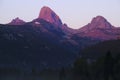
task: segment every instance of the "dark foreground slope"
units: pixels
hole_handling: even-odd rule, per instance
[[[64,32],[61,26],[58,27],[58,26],[39,18],[27,23],[26,23],[22,25],[0,25],[0,66],[8,66],[24,68],[30,68],[35,67],[40,69],[43,68],[49,68],[47,67],[57,68],[59,67],[71,65],[76,58],[79,51],[80,50],[85,47],[99,42],[101,40],[84,37],[80,37],[80,36]]]
[[[114,57],[115,56],[118,54],[120,54],[120,40],[108,40],[110,41],[105,41],[94,45],[86,48],[81,51],[81,56],[83,56],[89,58],[95,59],[101,57],[101,56],[105,56],[108,51],[110,51]]]
[[[66,66],[72,62],[75,58],[75,54],[74,54],[70,51],[66,49],[67,46],[64,42],[64,47],[61,43],[60,45],[60,39],[61,41],[62,37],[64,34],[61,30],[57,31],[55,28],[55,31],[53,25],[48,23],[44,24],[45,22],[44,23],[38,26],[33,25],[33,23],[29,23],[25,25],[13,26],[14,25],[0,25],[0,66],[8,66],[21,67],[25,67],[29,68],[34,67],[40,68],[40,67],[44,68],[51,67],[55,67]],[[53,28],[47,28],[46,24],[49,24],[49,27],[53,27]]]

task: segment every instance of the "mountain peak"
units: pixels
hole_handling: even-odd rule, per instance
[[[7,24],[11,25],[21,25],[25,24],[25,21],[22,20],[18,17],[14,19],[9,23]]]
[[[107,20],[102,16],[97,16],[93,18],[91,22],[91,23],[94,22],[107,22]]]
[[[79,30],[81,34],[80,35],[85,37],[89,37],[99,39],[105,40],[116,39],[118,35],[120,32],[120,30],[117,28],[116,28],[110,24],[107,20],[106,18],[105,20],[105,18],[101,16],[96,16],[98,17],[94,17],[91,22],[92,23],[90,23],[83,27],[79,29]]]
[[[40,18],[45,20],[58,26],[61,26],[62,24],[62,22],[59,17],[53,10],[46,6],[42,7],[38,18]]]
[[[108,19],[106,19],[102,16],[97,16],[93,18],[91,22],[91,24],[90,22],[87,26],[86,24],[87,28],[89,28],[89,30],[96,29],[112,29],[114,27],[106,20]]]

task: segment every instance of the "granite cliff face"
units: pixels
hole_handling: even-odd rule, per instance
[[[48,7],[44,6],[43,9],[42,7],[38,18],[43,19],[57,26],[61,26],[62,24],[62,22],[58,15],[51,9]]]

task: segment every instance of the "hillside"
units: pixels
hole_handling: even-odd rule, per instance
[[[110,51],[114,57],[115,56],[118,54],[120,54],[120,40],[108,40],[110,41],[106,41],[93,45],[94,46],[90,46],[88,47],[83,49],[80,53],[80,55],[86,57],[86,58],[95,59],[102,56],[105,56],[108,51]]]

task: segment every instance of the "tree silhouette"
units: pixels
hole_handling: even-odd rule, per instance
[[[85,79],[89,78],[90,80],[89,75],[89,71],[88,73],[89,69],[88,71],[88,65],[87,60],[83,58],[80,58],[76,60],[74,64],[73,73],[73,77],[76,79],[74,80]]]
[[[105,57],[104,62],[104,80],[109,80],[110,76],[113,80],[116,80],[114,74],[114,69],[113,71],[114,67],[114,60],[112,56],[110,51],[108,51]]]
[[[64,67],[62,68],[61,69],[59,75],[59,80],[64,80],[66,76]]]
[[[120,80],[120,52],[115,58],[115,62],[114,65],[115,63],[114,68],[115,75],[117,80]]]

